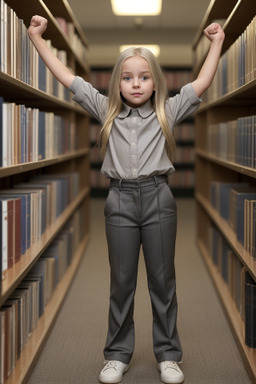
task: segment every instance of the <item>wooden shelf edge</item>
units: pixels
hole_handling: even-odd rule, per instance
[[[67,10],[68,14],[69,13],[75,27],[81,39],[86,47],[88,48],[89,44],[88,45],[88,41],[75,15],[70,5],[67,0],[62,0],[63,4]]]
[[[242,262],[248,269],[253,278],[256,280],[256,261],[252,257],[244,248],[238,241],[234,232],[229,225],[218,213],[200,193],[196,193],[196,199],[204,209],[217,226],[225,238],[232,249]]]
[[[79,58],[70,41],[58,24],[50,9],[46,5],[43,0],[39,0],[32,2],[30,0],[26,0],[21,4],[17,4],[17,0],[6,0],[8,5],[13,9],[14,9],[19,18],[24,20],[25,25],[28,28],[30,24],[31,15],[38,14],[44,17],[48,20],[48,24],[47,29],[44,34],[44,38],[47,40],[51,40],[53,45],[60,50],[64,49],[66,51],[71,53],[75,57],[81,68],[87,72],[89,66]],[[30,8],[31,12],[27,13],[27,8]]]
[[[62,17],[67,21],[71,21],[74,25],[79,36],[84,45],[88,48],[89,44],[87,39],[81,27],[78,22],[76,17],[68,1],[66,0],[55,0],[53,3],[52,0],[43,0],[43,1],[50,10],[54,16],[55,17],[60,16],[58,17]]]
[[[68,269],[56,288],[52,297],[46,307],[43,315],[40,319],[37,327],[33,331],[28,342],[23,351],[19,359],[16,363],[15,369],[11,376],[5,382],[5,384],[20,384],[26,382],[34,366],[45,343],[47,338],[66,296],[68,289],[69,289],[82,258],[89,239],[89,235],[86,235],[82,241]]]
[[[210,154],[204,150],[197,148],[195,150],[195,154],[210,161],[239,173],[252,177],[252,178],[256,178],[256,172],[255,168],[248,167],[232,162],[225,160],[223,160],[215,156]]]
[[[237,103],[237,107],[241,103],[241,99],[247,101],[250,96],[254,96],[253,100],[255,100],[255,94],[254,90],[256,85],[256,79],[254,79],[247,83],[234,90],[227,93],[221,96],[220,96],[215,100],[203,103],[195,114],[195,115],[200,114],[212,108],[225,105],[226,104],[230,105],[230,103]],[[246,96],[248,93],[249,95],[248,97]]]
[[[89,189],[88,187],[81,191],[78,197],[73,201],[56,221],[52,225],[46,232],[38,243],[32,245],[28,251],[23,255],[21,257],[20,261],[15,264],[11,269],[7,271],[7,276],[2,282],[0,301],[0,307],[11,293],[22,280],[24,277],[36,262],[44,251],[48,246],[75,210],[79,205],[89,194]]]
[[[89,117],[89,113],[86,112],[83,108],[78,105],[73,101],[69,101],[60,98],[52,94],[49,94],[46,92],[34,87],[33,86],[13,77],[10,75],[0,71],[0,80],[5,90],[11,87],[20,92],[11,99],[15,102],[16,99],[18,103],[21,99],[23,104],[31,106],[38,105],[40,110],[40,105],[48,104],[50,109],[56,108],[59,109],[63,109],[71,111],[85,115]],[[9,101],[10,97],[9,95],[6,100]]]
[[[208,22],[210,18],[211,13],[215,3],[215,0],[211,0],[206,12],[201,23],[196,35],[195,35],[194,39],[192,43],[192,48],[195,49],[203,33],[204,28],[205,30],[206,25]]]
[[[216,18],[218,23],[218,19],[224,20],[223,29],[226,35],[223,45],[222,50],[222,54],[227,51],[237,38],[243,32],[250,21],[251,11],[255,5],[253,1],[243,0],[230,0],[224,4],[218,0],[212,0],[208,8],[192,44],[192,49],[195,50],[200,41],[201,37],[203,36],[203,32],[207,25],[214,20],[216,15],[213,16],[216,3],[219,3],[217,7],[222,6],[223,10],[221,12],[222,16]],[[234,33],[234,24],[237,28],[239,17],[238,15],[242,7],[245,11],[247,8],[247,20],[242,23],[240,21],[238,36]],[[200,61],[197,61],[194,66],[195,73],[198,73],[207,55],[208,50],[201,58],[200,56]],[[223,6],[227,7],[224,10]]]
[[[227,318],[236,341],[241,355],[246,367],[252,382],[256,382],[256,350],[246,346],[244,340],[244,324],[237,310],[234,302],[231,297],[227,287],[219,273],[211,260],[210,256],[205,246],[202,241],[198,239],[197,243],[203,259],[206,265],[215,287],[225,312]]]
[[[66,154],[47,159],[40,160],[35,162],[23,163],[11,166],[5,167],[0,167],[0,178],[6,177],[9,176],[20,173],[27,172],[33,170],[42,168],[48,166],[53,165],[69,160],[88,155],[89,153],[89,148],[84,148],[86,149],[82,149],[70,152]]]
[[[65,43],[67,51],[72,52],[73,56],[75,57],[77,62],[84,71],[88,73],[89,66],[78,56],[76,51],[74,49],[71,42],[67,36],[59,25],[51,11],[49,7],[48,8],[48,4],[46,5],[44,0],[38,0],[41,5],[42,9],[44,9],[49,18],[60,35]],[[62,6],[64,5],[62,2]]]
[[[196,34],[192,44],[192,48],[195,49],[200,39],[203,34],[203,31],[209,23],[216,19],[215,10],[216,7],[221,7],[222,11],[221,12],[222,16],[217,16],[217,19],[224,18],[224,19],[228,17],[230,12],[231,12],[233,7],[235,7],[238,0],[231,0],[225,4],[221,1],[217,0],[211,0],[207,10],[205,14],[198,30],[197,34]],[[227,7],[228,8],[223,9],[223,6]],[[224,9],[224,14],[223,15],[223,11]]]

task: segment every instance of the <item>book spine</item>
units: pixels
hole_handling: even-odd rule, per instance
[[[206,93],[206,100],[210,102],[219,98],[229,92],[233,92],[238,88],[250,82],[255,79],[255,64],[256,60],[255,41],[255,34],[256,16],[255,16],[244,31],[223,55],[220,60],[217,72],[211,86]]]
[[[256,348],[256,330],[255,326],[256,320],[256,283],[252,278],[248,272],[246,272],[245,283],[245,342],[248,347],[252,348]]]
[[[83,234],[82,218],[83,214],[82,209],[77,209],[54,240],[43,253],[40,258],[23,280],[12,293],[7,301],[0,308],[0,382],[4,383],[14,370],[17,360],[24,349],[32,333],[38,325],[40,319],[44,313],[45,309],[51,298],[55,290],[65,273],[78,247]]]
[[[69,91],[53,77],[41,59],[38,53],[28,37],[27,29],[22,19],[17,16],[15,12],[4,0],[0,0],[0,47],[0,70],[5,73],[34,87],[64,100],[71,101],[71,95]],[[85,58],[82,62],[87,61],[87,50],[78,37],[75,32],[70,38],[72,42],[72,46],[77,55]],[[50,41],[47,41],[50,48],[67,66],[67,53],[64,51],[59,51],[53,47]]]
[[[51,158],[54,156],[59,156],[74,151],[77,147],[75,144],[77,141],[76,137],[77,133],[74,123],[62,117],[49,112],[45,112],[35,108],[28,108],[23,105],[17,105],[13,103],[9,103],[0,98],[0,161],[2,166],[8,166]]]
[[[7,202],[4,200],[0,200],[1,214],[1,263],[2,267],[1,274],[2,279],[6,278],[6,274],[8,269],[8,213]]]
[[[241,165],[252,168],[255,168],[256,138],[256,116],[252,115],[239,118],[233,121],[229,121],[225,123],[212,124],[207,127],[207,141],[208,145],[207,150],[213,155],[224,160],[228,160]]]

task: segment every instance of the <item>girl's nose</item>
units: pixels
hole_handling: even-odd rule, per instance
[[[135,88],[139,88],[140,87],[140,83],[138,78],[134,78],[133,81],[133,87]]]

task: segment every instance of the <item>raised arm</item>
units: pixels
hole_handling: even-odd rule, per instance
[[[53,53],[46,44],[42,36],[47,27],[48,22],[45,18],[36,15],[32,17],[30,25],[28,29],[28,35],[39,54],[46,65],[55,77],[68,89],[75,77],[71,72]]]
[[[196,94],[200,97],[203,93],[203,92],[207,90],[211,84],[217,69],[222,48],[223,43],[225,38],[225,34],[219,24],[215,23],[211,23],[204,31],[205,36],[211,41],[211,46],[207,56],[203,65],[195,81],[191,82]]]

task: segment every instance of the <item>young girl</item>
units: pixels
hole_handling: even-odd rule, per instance
[[[39,16],[33,16],[28,31],[30,38],[49,69],[62,84],[74,93],[74,99],[103,125],[99,141],[105,153],[102,169],[103,174],[110,179],[110,188],[105,207],[106,232],[111,270],[111,279],[109,321],[109,328],[104,352],[105,364],[99,376],[100,383],[119,383],[127,370],[134,351],[134,329],[133,314],[139,252],[142,244],[145,261],[153,314],[153,332],[154,352],[161,375],[161,380],[166,383],[183,383],[184,376],[178,365],[182,358],[182,350],[176,326],[177,306],[174,259],[177,219],[175,202],[166,177],[174,172],[172,161],[174,149],[173,127],[183,119],[196,110],[200,103],[200,96],[210,85],[216,71],[224,39],[224,34],[220,26],[213,22],[204,32],[211,42],[209,53],[196,80],[184,86],[179,94],[169,99],[161,69],[152,53],[144,48],[129,48],[121,54],[114,68],[110,83],[108,98],[102,95],[88,83],[79,77],[75,77],[50,51],[41,36],[47,27],[47,20]]]

